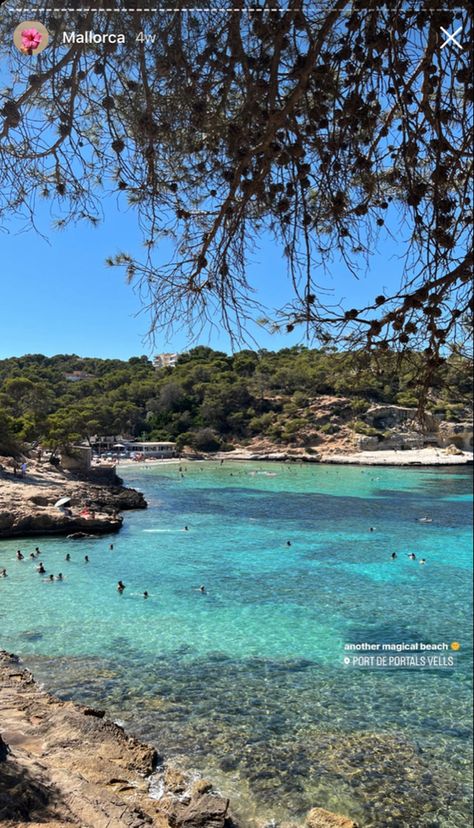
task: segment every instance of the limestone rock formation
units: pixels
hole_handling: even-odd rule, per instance
[[[459,450],[472,451],[474,446],[473,431],[473,423],[468,421],[464,422],[454,423],[444,421],[439,424],[439,441],[441,445],[449,448],[452,444]]]
[[[29,461],[27,465],[27,473],[23,478],[4,469],[0,474],[0,538],[42,535],[69,535],[82,532],[84,536],[102,534],[119,531],[122,525],[122,518],[118,513],[123,510],[146,508],[147,504],[141,492],[118,485],[116,476],[111,477],[113,485],[79,480],[63,471],[56,469],[49,464],[41,464]],[[53,505],[63,497],[70,498],[69,509],[58,509]],[[89,510],[88,514],[80,514],[86,504]]]

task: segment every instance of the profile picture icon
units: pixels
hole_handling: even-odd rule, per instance
[[[44,25],[38,21],[32,20],[28,20],[19,24],[15,29],[13,36],[14,43],[21,53],[28,56],[35,56],[44,50],[48,44],[49,38],[48,32]]]

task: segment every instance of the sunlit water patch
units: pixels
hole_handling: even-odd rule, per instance
[[[128,513],[120,536],[79,541],[43,538],[0,543],[0,563],[10,574],[0,581],[1,646],[21,654],[47,686],[63,696],[102,706],[178,763],[210,776],[230,796],[244,823],[260,818],[299,821],[315,804],[348,813],[366,827],[459,828],[469,824],[470,668],[471,473],[466,469],[406,469],[248,464],[197,464],[125,469],[126,482],[143,490],[151,507],[145,512]],[[462,646],[455,671],[381,672],[345,669],[343,646],[348,641],[388,642],[461,640]],[[27,553],[39,544],[48,574],[63,571],[65,582],[44,583],[31,561],[15,561],[18,545]],[[115,591],[118,578],[127,584],[123,596]],[[418,522],[428,514],[433,523]],[[406,556],[414,550],[416,562]]]

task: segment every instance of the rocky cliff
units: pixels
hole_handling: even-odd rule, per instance
[[[28,461],[25,475],[15,474],[6,463],[2,463],[3,468],[0,472],[0,538],[49,535],[90,534],[94,535],[116,532],[122,527],[122,518],[118,513],[124,510],[143,508],[147,505],[142,493],[119,485],[119,479],[110,475],[107,483],[91,476],[85,481],[48,464]],[[54,504],[63,498],[70,498],[65,508],[57,508]]]

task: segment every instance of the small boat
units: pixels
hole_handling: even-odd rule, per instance
[[[432,523],[433,521],[434,520],[430,517],[426,516],[419,518],[416,520],[421,523]]]

